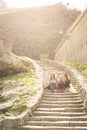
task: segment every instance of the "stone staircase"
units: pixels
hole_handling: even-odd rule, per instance
[[[84,104],[81,96],[79,92],[78,91],[78,85],[76,85],[76,81],[71,77],[71,83],[73,84],[74,88],[77,91],[73,92],[68,90],[69,91],[63,92],[57,92],[55,89],[52,93],[50,90],[46,89],[45,90],[42,99],[40,103],[29,119],[30,120],[26,121],[25,125],[20,127],[18,130],[87,130],[87,116],[84,108]],[[45,65],[44,74],[46,73],[46,76],[49,69],[48,65],[47,67],[47,69]],[[53,68],[52,69],[53,71]]]
[[[56,92],[50,92],[50,90],[45,90],[43,97],[40,104],[39,105],[33,113],[33,116],[28,119],[30,120],[26,122],[25,126],[23,126],[19,129],[22,130],[87,130],[87,119],[86,112],[85,112],[82,99],[79,93],[78,92],[74,93],[70,92],[69,91],[60,93],[55,91]]]

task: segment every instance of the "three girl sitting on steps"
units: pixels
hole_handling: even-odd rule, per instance
[[[52,73],[50,76],[50,79],[48,87],[52,92],[56,87],[57,91],[62,92],[68,90],[68,89],[70,85],[70,80],[67,75],[67,74],[62,75],[64,76],[60,75],[60,73],[55,73],[57,74]]]

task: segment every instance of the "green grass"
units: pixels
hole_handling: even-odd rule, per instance
[[[32,90],[30,91],[25,95],[21,95],[20,97],[16,98],[15,103],[20,105],[24,105],[30,100],[31,96],[33,96],[35,93],[36,92]]]
[[[84,75],[87,79],[87,64],[83,64],[75,62],[66,62],[65,64],[69,65],[75,68],[80,71],[82,75]]]
[[[7,110],[5,113],[7,116],[15,116],[19,115],[24,112],[27,108],[27,105],[26,105],[29,101],[32,95],[33,96],[35,93],[33,90],[31,91],[26,95],[23,95],[17,98],[16,97],[15,105]]]
[[[21,93],[26,89],[31,87],[31,89],[27,90],[27,94],[25,95],[23,95],[15,97],[15,101],[14,104],[16,104],[12,107],[8,109],[7,110],[5,113],[6,115],[11,116],[15,116],[19,115],[24,112],[27,108],[27,101],[28,103],[30,99],[35,93],[35,92],[32,87],[33,86],[35,82],[33,81],[35,81],[35,77],[36,75],[34,70],[32,70],[26,73],[23,73],[12,76],[4,77],[0,78],[0,83],[6,83],[14,81],[19,82],[24,84],[21,86],[23,89],[22,91],[20,88],[16,88],[16,91]]]
[[[8,112],[7,110],[6,115],[11,116],[15,116],[19,115],[24,112],[27,108],[27,106],[25,105],[18,105],[14,106],[12,108],[8,109]]]
[[[15,81],[20,82],[24,84],[24,87],[28,87],[34,85],[35,75],[35,71],[33,70],[30,71],[26,73],[23,73],[11,76],[3,77],[0,78],[0,83],[5,83]]]

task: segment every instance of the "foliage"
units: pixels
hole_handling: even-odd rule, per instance
[[[35,92],[32,87],[34,85],[35,77],[35,72],[36,71],[32,70],[26,73],[19,74],[12,76],[4,77],[0,78],[0,83],[6,83],[14,81],[19,82],[19,85],[21,82],[22,86],[20,86],[24,89],[22,90],[20,88],[16,88],[16,92],[18,92],[22,94],[23,95],[17,96],[15,97],[14,106],[10,108],[7,109],[5,113],[7,115],[12,116],[10,115],[16,116],[22,113],[27,109],[27,105],[26,105],[29,101],[31,97],[31,95],[32,97],[34,93],[35,95]],[[28,88],[31,87],[31,89],[27,90],[27,94],[26,95],[21,93],[23,92],[22,91],[26,89]]]
[[[75,62],[66,62],[66,64],[76,68],[77,69],[86,77],[87,77],[87,64],[83,64]]]
[[[30,72],[18,74],[13,76],[1,77],[0,79],[0,83],[8,82],[15,81],[23,83],[25,87],[28,87],[33,85],[34,84],[35,76],[35,71],[33,70],[28,71]]]
[[[30,91],[27,95],[23,95],[19,97],[15,100],[15,105],[7,110],[5,114],[8,115],[9,115],[12,116],[10,115],[15,116],[20,115],[22,113],[27,109],[27,105],[26,105],[29,101],[31,97],[32,96],[34,96],[32,95],[36,93],[32,90],[33,91]]]
[[[20,104],[15,106],[14,105],[11,109],[10,107],[6,113],[6,115],[10,115],[11,117],[11,115],[15,116],[19,115],[27,109],[27,106],[25,105]]]

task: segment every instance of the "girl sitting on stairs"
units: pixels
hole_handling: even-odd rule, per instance
[[[56,86],[56,81],[55,74],[53,72],[50,76],[50,79],[48,87],[52,92],[53,90]]]
[[[67,90],[69,89],[70,85],[70,80],[67,74],[65,72],[63,80],[64,84],[64,89]]]
[[[64,83],[62,77],[58,72],[56,75],[56,87],[59,92],[63,92],[64,90]]]

